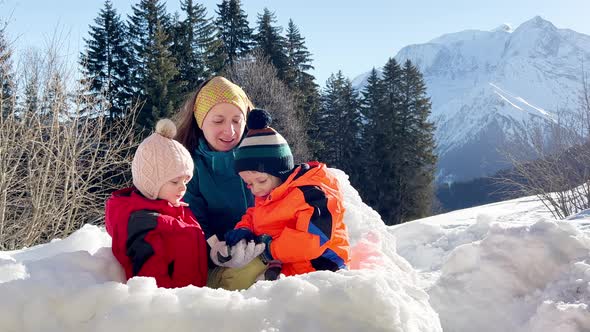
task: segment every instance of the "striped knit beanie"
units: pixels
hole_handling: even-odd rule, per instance
[[[246,119],[248,110],[252,109],[253,107],[251,102],[243,90],[239,86],[220,76],[216,76],[206,83],[198,92],[194,106],[194,116],[200,129],[208,112],[216,105],[222,103],[228,103],[237,106],[242,112]]]
[[[138,146],[132,162],[132,176],[134,186],[146,197],[153,200],[157,199],[161,187],[167,182],[179,176],[187,176],[192,178],[194,166],[192,158],[188,151],[183,145],[172,138],[176,135],[176,127],[170,119],[161,119],[156,125],[156,132],[149,136]]]
[[[246,136],[240,144],[235,153],[235,167],[237,172],[246,171],[255,171],[267,173],[282,179],[294,168],[294,163],[292,154],[289,146],[286,140],[277,132],[269,126],[272,120],[268,112],[260,109],[255,109],[250,112],[247,122],[248,131]]]

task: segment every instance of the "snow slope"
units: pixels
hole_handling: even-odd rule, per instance
[[[334,170],[343,185],[346,210],[345,221],[348,225],[353,246],[353,262],[350,270],[337,272],[317,272],[270,282],[260,282],[246,291],[234,292],[204,288],[158,289],[151,278],[134,278],[125,284],[121,270],[110,252],[110,240],[103,228],[87,225],[65,239],[13,252],[0,252],[0,331],[196,331],[452,331],[590,331],[590,218],[582,213],[577,219],[565,222],[552,221],[541,203],[530,197],[457,211],[392,227],[384,226],[377,213],[365,205],[341,171]]]

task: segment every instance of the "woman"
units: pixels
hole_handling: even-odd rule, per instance
[[[188,184],[184,201],[188,204],[202,228],[209,243],[214,236],[223,241],[225,233],[233,229],[248,207],[253,206],[254,198],[234,169],[234,151],[244,135],[247,115],[253,106],[249,98],[241,88],[223,77],[216,76],[203,83],[185,104],[179,115],[178,128],[176,139],[190,151],[195,165],[194,176]],[[239,289],[244,287],[228,284],[228,280],[235,279],[234,274],[258,276],[266,267],[259,264],[251,264],[239,269],[217,268],[210,260],[209,265],[212,270],[209,276],[208,286],[214,288]]]

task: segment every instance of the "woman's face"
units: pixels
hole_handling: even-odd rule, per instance
[[[207,114],[203,121],[202,130],[205,138],[212,150],[222,152],[231,150],[239,143],[244,131],[246,123],[242,111],[235,105],[227,103],[221,103],[214,106]]]

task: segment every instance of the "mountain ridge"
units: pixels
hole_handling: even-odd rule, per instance
[[[395,58],[400,64],[410,59],[422,72],[432,104],[431,120],[438,126],[435,135],[439,157],[437,181],[467,180],[492,173],[508,165],[504,157],[505,146],[512,144],[532,124],[548,124],[557,122],[558,111],[571,112],[578,108],[583,64],[590,61],[590,36],[567,29],[560,29],[538,15],[513,29],[504,24],[490,31],[472,29],[443,34],[425,43],[409,45],[399,50]],[[355,77],[352,85],[361,90],[366,83],[368,72]],[[455,160],[468,158],[475,161],[467,163]]]

